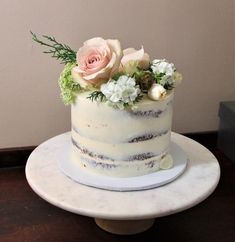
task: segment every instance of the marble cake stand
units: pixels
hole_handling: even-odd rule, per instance
[[[59,170],[55,153],[63,147],[70,137],[70,133],[66,133],[55,137],[45,142],[36,148],[29,157],[26,167],[26,177],[33,190],[41,197],[50,203],[65,210],[78,214],[95,218],[96,224],[105,230],[117,234],[133,234],[142,232],[151,227],[154,222],[155,218],[165,216],[185,210],[196,205],[208,197],[214,190],[218,183],[220,175],[220,167],[215,157],[208,149],[196,142],[184,136],[172,132],[172,140],[180,146],[185,152],[189,159],[186,170],[182,175],[172,182],[160,187],[152,189],[140,191],[123,192],[102,190],[77,183],[67,177]]]

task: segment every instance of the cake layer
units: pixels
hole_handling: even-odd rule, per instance
[[[130,162],[121,161],[117,160],[113,161],[100,159],[101,158],[93,158],[85,154],[81,153],[77,150],[75,146],[72,147],[71,157],[73,161],[83,169],[85,168],[95,173],[116,177],[122,177],[137,176],[144,175],[149,173],[158,171],[160,168],[160,163],[163,158],[168,154],[168,152],[164,152],[160,155],[142,160],[134,160]]]
[[[133,110],[120,110],[109,107],[107,104],[94,102],[86,98],[89,94],[85,93],[78,96],[76,105],[72,105],[72,124],[73,130],[81,136],[84,137],[103,142],[114,143],[114,144],[118,143],[127,142],[137,139],[142,136],[147,135],[157,135],[157,134],[171,129],[172,111],[172,102],[173,94],[168,95],[163,101],[153,101],[146,99],[137,104],[138,106]]]

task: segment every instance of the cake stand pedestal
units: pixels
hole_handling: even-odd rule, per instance
[[[108,232],[115,234],[124,235],[128,235],[140,233],[145,231],[149,229],[154,223],[155,219],[135,220],[113,220],[101,219],[95,218],[95,222],[99,227]]]
[[[45,142],[36,148],[29,157],[26,167],[26,177],[33,190],[41,197],[50,203],[65,210],[78,214],[95,218],[96,224],[106,231],[117,234],[134,234],[142,232],[151,227],[155,218],[165,216],[182,211],[196,205],[208,197],[214,190],[218,183],[220,175],[220,170],[218,162],[212,153],[207,149],[195,141],[184,136],[172,132],[172,140],[180,146],[185,152],[189,159],[186,169],[182,175],[172,182],[160,187],[141,191],[129,191],[123,192],[103,190],[80,184],[67,177],[59,170],[57,153],[67,144],[70,139],[70,133],[66,133],[55,137]]]

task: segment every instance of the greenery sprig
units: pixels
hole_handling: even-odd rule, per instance
[[[138,95],[134,101],[133,103],[135,104],[142,100],[144,96],[144,95],[140,93],[139,95],[138,93]]]
[[[91,100],[92,102],[95,101],[99,101],[103,102],[106,101],[106,98],[104,94],[100,91],[94,91],[91,93],[90,94],[87,98]]]
[[[107,99],[104,94],[100,91],[94,91],[86,98],[89,99],[93,102],[94,101],[104,102],[108,102],[109,106],[111,106],[115,108],[120,109],[120,106],[124,106],[122,107],[127,108],[137,103],[143,99],[144,95],[143,95],[140,93],[132,103],[125,103],[121,102],[121,101],[117,103],[113,103],[107,100]]]
[[[61,64],[74,63],[76,62],[76,52],[71,49],[68,45],[62,44],[58,42],[57,41],[54,37],[52,37],[45,35],[41,36],[48,42],[44,42],[44,41],[39,39],[36,34],[31,31],[30,31],[33,41],[34,41],[44,46],[50,47],[48,51],[45,51],[42,53],[51,54],[53,58],[55,58],[59,60],[61,60]]]

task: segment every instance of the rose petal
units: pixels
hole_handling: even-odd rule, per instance
[[[96,78],[98,79],[103,78],[103,79],[107,78],[107,80],[110,76],[111,69],[112,69],[116,60],[116,55],[114,52],[110,61],[107,66],[97,72],[90,75],[87,75],[83,77],[86,80],[92,81],[92,79],[96,79]]]
[[[136,49],[132,48],[128,48],[123,50],[123,55],[127,55],[137,51]]]
[[[71,71],[71,73],[73,80],[79,84],[82,88],[87,88],[89,85],[89,83],[81,77],[79,73],[78,73],[76,69],[78,68],[76,67],[74,67]]]
[[[77,58],[79,59],[78,64],[78,68],[75,70],[79,73],[82,73],[87,75],[92,74],[98,71],[104,67],[106,66],[109,61],[109,59],[108,54],[106,50],[102,50],[102,52],[99,51],[99,49],[95,49],[94,48],[90,49],[82,50],[83,53],[79,52]],[[92,63],[89,62],[96,57],[98,57],[99,60],[96,61]]]
[[[116,60],[113,66],[111,73],[111,75],[113,75],[118,71],[122,57],[123,57],[123,54],[121,50],[121,45],[119,41],[117,40],[108,39],[107,42],[110,48],[115,52],[116,56]]]
[[[105,40],[101,38],[94,38],[84,42],[84,46],[80,48],[77,53],[77,60],[78,66],[73,70],[82,76],[81,77],[86,81],[93,84],[97,84],[110,78],[111,74],[117,71],[120,65],[120,62],[122,57],[122,53],[120,43],[118,40]]]
[[[90,48],[93,47],[103,46],[104,47],[108,47],[107,43],[106,42],[103,38],[99,37],[95,37],[95,38],[90,39],[84,42],[84,46],[86,46]]]
[[[101,54],[103,56],[111,56],[110,50],[108,44],[107,46],[107,42],[105,45],[101,46],[100,45],[96,46],[89,46],[85,45],[78,50],[76,58],[78,64],[81,65],[82,65],[84,61],[87,57],[88,56],[97,54]]]
[[[121,50],[119,51],[118,49],[117,53],[119,54],[119,60],[116,58],[118,57],[116,53],[114,52],[113,51],[112,57],[110,61],[106,67],[99,71],[95,73],[90,75],[84,76],[84,79],[87,80],[92,81],[92,79],[96,79],[96,78],[100,79],[101,78],[106,79],[110,77],[110,75],[112,75],[117,71],[120,64],[120,60],[122,55],[121,54]],[[115,48],[117,47],[119,46],[115,46]],[[119,42],[118,40],[117,42]],[[115,44],[117,44],[116,42]]]
[[[124,53],[128,53],[129,54],[124,54],[124,55],[121,61],[122,65],[124,65],[128,62],[132,60],[133,62],[133,60],[137,60],[137,61],[142,59],[144,55],[144,50],[142,45],[142,48],[140,50],[136,50],[135,52],[135,49],[129,48],[123,51]]]

